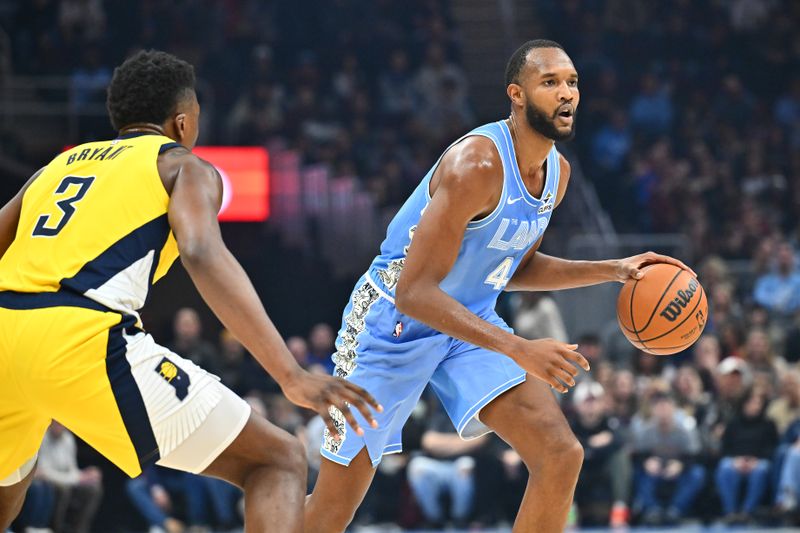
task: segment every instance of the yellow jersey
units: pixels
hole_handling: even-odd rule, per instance
[[[157,156],[177,144],[167,137],[151,134],[128,134],[113,140],[82,144],[58,155],[29,186],[24,195],[15,239],[0,260],[0,290],[12,293],[57,293],[67,295],[80,294],[109,309],[138,316],[137,311],[143,307],[152,284],[165,274],[178,256],[178,249],[168,223],[169,196],[158,173]]]
[[[138,310],[144,305],[153,282],[165,274],[179,254],[168,223],[169,196],[157,171],[158,154],[178,144],[160,135],[140,134],[77,146],[57,156],[30,184],[23,196],[18,227],[14,241],[0,260],[0,443],[0,481],[21,476],[23,465],[32,463],[52,418],[57,420],[132,477],[139,475],[143,467],[167,456],[204,422],[225,393],[217,378],[159,344],[138,326]],[[240,417],[231,417],[239,426],[228,433],[234,438],[250,413],[244,406]]]

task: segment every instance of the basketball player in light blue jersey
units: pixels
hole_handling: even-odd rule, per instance
[[[570,345],[550,339],[526,340],[515,335],[493,309],[502,290],[557,290],[641,277],[643,265],[665,261],[689,269],[678,260],[650,253],[621,260],[591,262],[562,260],[537,251],[552,214],[565,194],[571,168],[553,144],[572,138],[579,97],[577,71],[561,46],[553,41],[534,40],[525,44],[512,55],[505,75],[512,111],[509,119],[481,126],[452,144],[430,170],[390,224],[379,255],[357,283],[344,315],[334,354],[335,373],[371,391],[386,410],[377,414],[379,428],[362,423],[364,436],[354,433],[334,407],[330,412],[343,438],[336,440],[326,432],[321,451],[324,458],[317,484],[306,506],[306,533],[343,532],[366,493],[382,455],[401,451],[401,430],[425,387],[430,383],[462,439],[471,439],[493,430],[519,453],[532,475],[514,526],[514,532],[562,532],[584,454],[550,389],[566,393],[580,367],[589,370],[588,362]]]

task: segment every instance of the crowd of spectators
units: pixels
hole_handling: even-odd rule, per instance
[[[670,358],[649,356],[633,349],[619,333],[572,331],[593,368],[561,404],[586,453],[570,523],[579,525],[672,524],[688,520],[800,524],[800,263],[800,4],[787,0],[676,0],[672,2],[539,0],[535,7],[545,37],[561,41],[577,65],[583,91],[575,146],[586,173],[620,231],[682,234],[691,242],[692,260],[711,304],[705,335],[688,351]],[[328,164],[337,175],[357,175],[381,205],[397,205],[425,172],[443,146],[475,124],[449,2],[434,0],[394,1],[320,0],[300,3],[245,0],[106,2],[99,0],[33,0],[5,13],[15,73],[70,76],[80,104],[100,101],[111,70],[133,47],[161,47],[193,61],[215,99],[203,102],[215,127],[204,129],[210,142],[287,145],[300,151],[305,162]],[[493,435],[464,443],[454,433],[435,398],[425,394],[404,432],[404,453],[385,457],[356,520],[360,523],[388,522],[406,526],[511,522],[528,478],[519,456]],[[308,443],[311,487],[321,460],[316,450],[324,428],[319,418],[292,406],[234,337],[224,331],[210,343],[194,310],[184,309],[176,313],[172,348],[213,372],[271,420]],[[153,531],[232,527],[239,521],[237,495],[222,484],[203,485],[196,477],[154,469],[125,487],[132,506]],[[102,494],[102,476],[90,467],[77,468],[70,434],[54,424],[45,443],[56,466],[42,460],[21,520],[32,527],[85,528]],[[548,294],[517,295],[505,302],[509,322],[524,337],[569,339],[557,306]],[[331,372],[334,331],[328,324],[309,325],[308,336],[287,338],[288,347],[302,365],[320,372]],[[99,135],[98,124],[81,135]]]
[[[374,1],[352,0],[310,0],[302,3],[254,0],[199,0],[124,2],[93,0],[35,0],[18,4],[2,21],[11,38],[11,70],[18,74],[59,75],[69,77],[75,106],[104,102],[105,90],[113,69],[133,50],[141,47],[169,50],[194,63],[201,81],[199,95],[204,111],[203,143],[269,146],[274,143],[299,149],[305,163],[326,163],[337,176],[356,176],[374,195],[379,205],[394,205],[401,202],[441,149],[476,123],[469,101],[466,77],[458,62],[460,50],[448,4],[445,0]],[[76,143],[111,134],[105,120],[83,120]]]
[[[618,0],[595,2],[548,0],[536,4],[549,35],[563,44],[574,60],[584,89],[575,144],[606,209],[610,210],[619,229],[646,232],[684,233],[699,252],[717,254],[727,259],[752,259],[766,237],[790,239],[795,244],[800,201],[800,68],[800,36],[796,30],[800,12],[797,2],[774,0],[679,0],[667,3]]]

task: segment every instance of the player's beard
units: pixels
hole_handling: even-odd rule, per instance
[[[575,135],[575,129],[576,109],[573,113],[573,123],[571,129],[565,133],[560,132],[556,127],[554,122],[557,117],[557,112],[550,116],[544,111],[535,106],[529,99],[526,103],[525,113],[528,124],[536,131],[547,138],[556,141],[568,141],[573,139]]]

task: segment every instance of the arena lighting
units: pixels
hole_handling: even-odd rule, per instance
[[[216,167],[223,179],[223,201],[218,220],[225,222],[265,221],[269,215],[269,184],[270,178],[268,165],[269,157],[267,150],[259,147],[212,146],[202,146],[193,148],[193,153],[212,164]]]

